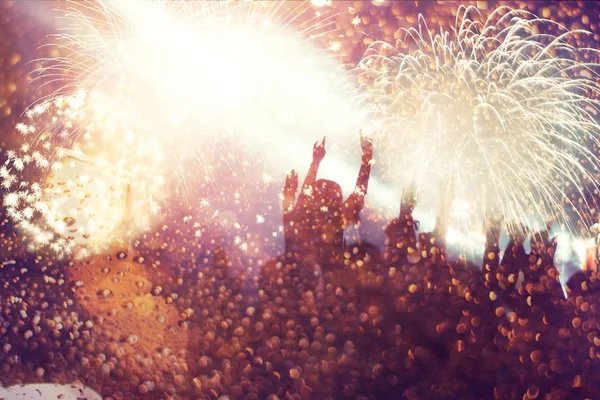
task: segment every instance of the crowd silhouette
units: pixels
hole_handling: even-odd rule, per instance
[[[278,257],[270,258],[259,237],[244,237],[256,250],[243,252],[222,234],[222,220],[204,224],[180,223],[165,225],[160,231],[129,244],[129,252],[63,265],[57,260],[48,263],[40,257],[3,265],[0,319],[0,382],[5,385],[29,382],[81,382],[110,399],[401,399],[599,398],[600,324],[597,320],[598,277],[594,270],[578,270],[563,289],[554,260],[557,242],[547,231],[531,232],[518,224],[506,224],[500,216],[488,215],[483,266],[473,265],[464,260],[450,261],[444,248],[455,181],[451,176],[441,184],[441,210],[432,232],[422,232],[412,214],[418,202],[416,184],[409,185],[401,194],[399,216],[385,225],[385,252],[369,240],[374,236],[368,231],[355,241],[344,240],[344,231],[360,225],[374,152],[371,139],[361,137],[362,160],[354,191],[345,198],[337,182],[317,178],[319,166],[326,154],[325,138],[313,146],[313,160],[301,188],[295,170],[287,174],[282,195],[284,249]],[[3,230],[5,250],[19,247],[18,236]],[[507,229],[510,239],[506,249],[499,248],[501,229]],[[532,246],[529,254],[524,246],[527,237]]]
[[[316,141],[313,147],[313,159],[297,200],[298,179],[296,171],[292,170],[286,179],[283,194],[285,245],[286,255],[296,257],[303,255],[315,254],[321,260],[333,261],[341,256],[344,245],[344,230],[349,227],[360,223],[359,213],[364,206],[364,199],[367,193],[373,153],[372,140],[361,135],[362,161],[354,191],[344,201],[340,185],[330,180],[324,179],[317,180],[318,168],[326,153],[325,147],[326,137],[320,144]]]

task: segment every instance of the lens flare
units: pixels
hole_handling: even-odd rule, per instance
[[[483,221],[485,210],[502,214],[507,221],[520,221],[534,229],[551,220],[561,223],[567,231],[575,229],[562,211],[566,208],[574,209],[568,190],[574,191],[578,198],[586,199],[581,182],[597,187],[596,175],[600,161],[591,149],[599,144],[600,132],[597,116],[600,109],[598,77],[598,51],[577,44],[588,34],[583,31],[569,31],[555,22],[538,18],[527,12],[502,7],[495,10],[485,22],[479,22],[479,13],[474,7],[460,7],[454,29],[433,34],[421,16],[417,28],[403,29],[396,46],[381,41],[371,44],[357,68],[360,81],[362,102],[381,129],[380,163],[385,166],[388,180],[395,182],[416,181],[429,199],[441,180],[452,174],[456,177],[456,194],[461,201],[475,206],[476,220]],[[580,217],[586,226],[592,222],[585,212]]]

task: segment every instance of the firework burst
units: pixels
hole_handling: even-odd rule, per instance
[[[158,213],[164,190],[165,180],[162,174],[165,170],[160,144],[146,139],[142,142],[137,141],[144,135],[135,135],[148,129],[142,121],[130,118],[120,102],[114,103],[98,94],[90,94],[82,91],[74,95],[61,97],[39,104],[27,113],[27,122],[19,123],[17,127],[25,142],[18,151],[9,152],[5,163],[0,169],[3,189],[7,192],[3,198],[7,214],[28,239],[32,251],[39,246],[48,246],[60,256],[70,255],[77,248],[77,254],[82,256],[105,248],[116,241],[126,240],[130,234],[148,229],[153,215]]]
[[[138,233],[151,226],[163,204],[169,200],[165,193],[178,193],[187,197],[190,175],[200,181],[212,181],[214,170],[226,165],[263,166],[264,162],[252,161],[255,149],[267,148],[276,156],[282,157],[281,147],[290,143],[273,139],[331,129],[340,131],[340,121],[351,124],[346,117],[330,118],[339,107],[336,76],[342,73],[331,56],[313,46],[310,40],[328,32],[330,21],[326,16],[314,12],[309,2],[152,1],[116,2],[68,2],[60,20],[60,34],[53,36],[54,57],[40,60],[34,84],[51,89],[51,95],[40,100],[30,107],[26,120],[15,127],[24,139],[22,147],[9,153],[7,162],[1,172],[5,206],[11,219],[30,238],[31,248],[46,244],[62,255],[71,253],[75,247],[86,249],[104,248],[120,236],[117,231]],[[252,171],[256,176],[271,177],[265,171]]]
[[[454,174],[457,196],[471,204],[475,204],[478,224],[485,211],[493,209],[508,219],[532,225],[541,220],[557,219],[565,224],[564,217],[558,217],[568,199],[565,193],[567,185],[580,189],[582,180],[595,183],[600,160],[590,149],[600,138],[597,116],[600,109],[598,77],[598,51],[574,46],[575,39],[587,33],[582,31],[568,31],[555,22],[538,18],[527,12],[501,8],[494,11],[485,22],[478,22],[480,16],[477,9],[460,7],[454,30],[433,34],[421,16],[417,28],[403,29],[396,45],[375,41],[368,49],[357,68],[362,89],[363,103],[380,127],[383,145],[378,153],[392,182],[416,180],[424,193]]]
[[[338,129],[339,120],[327,124],[328,119],[338,108],[338,83],[344,76],[331,54],[317,48],[313,41],[332,30],[332,21],[326,12],[314,12],[310,2],[264,2],[238,1],[192,1],[72,2],[59,20],[63,27],[52,44],[60,56],[40,60],[36,82],[53,89],[51,97],[82,90],[101,93],[111,98],[120,93],[127,101],[133,118],[151,120],[155,130],[144,134],[161,142],[167,157],[178,164],[176,176],[184,192],[187,187],[182,165],[191,160],[198,161],[205,167],[208,174],[215,157],[207,151],[232,138],[248,149],[268,148],[264,145],[283,133],[313,131],[317,125],[322,129]],[[242,158],[238,155],[224,154],[230,164]]]

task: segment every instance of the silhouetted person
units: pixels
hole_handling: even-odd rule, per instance
[[[418,221],[413,220],[412,213],[416,205],[417,198],[416,193],[416,183],[412,182],[408,187],[404,189],[403,194],[401,198],[400,211],[399,217],[392,220],[385,229],[387,246],[386,259],[393,266],[400,266],[406,261],[407,253],[409,247],[416,249],[417,238],[415,233],[418,229]]]
[[[287,178],[283,193],[284,222],[286,254],[297,254],[311,252],[316,252],[320,258],[327,257],[343,249],[343,240],[345,228],[352,224],[360,223],[359,214],[364,205],[364,198],[367,192],[373,152],[372,140],[361,135],[362,161],[354,192],[344,201],[341,188],[336,182],[324,179],[316,179],[319,166],[325,155],[325,137],[321,143],[315,142],[313,149],[313,160],[310,167],[295,205],[294,203],[298,182],[296,171],[291,171]]]
[[[533,233],[530,238],[530,242],[532,253],[537,257],[542,259],[541,263],[536,263],[536,265],[530,265],[530,273],[536,274],[538,270],[540,274],[544,274],[546,269],[554,266],[553,257],[554,259],[554,249],[556,248],[557,242],[556,236],[551,239],[549,233],[549,226],[548,229],[538,232]]]
[[[293,209],[298,185],[298,174],[293,170],[287,175],[282,195],[283,197],[283,220],[284,232],[285,248],[286,254],[294,249],[295,238],[300,234],[301,225],[298,220],[299,218],[299,212]]]
[[[557,244],[557,238],[550,239],[549,234],[550,226],[546,230],[535,233],[530,237],[531,249],[528,268],[525,271],[525,280],[524,282],[526,291],[537,294],[535,295],[546,300],[551,299],[564,298],[564,293],[559,278],[559,273],[554,264],[554,255]]]
[[[412,218],[412,213],[416,207],[417,197],[417,184],[413,181],[408,187],[404,189],[403,194],[401,199],[400,210],[400,219],[407,219]]]
[[[519,272],[522,276],[528,267],[529,262],[528,260],[529,256],[524,247],[524,240],[527,230],[523,225],[511,224],[508,227],[510,239],[508,244],[505,250],[499,270],[500,273],[499,284],[502,290],[514,290],[519,279]]]
[[[499,246],[499,239],[503,221],[503,217],[495,217],[486,215],[484,223],[486,227],[486,237],[485,250],[483,260],[483,266],[482,271],[484,275],[485,285],[488,289],[496,289],[498,284],[496,276],[496,273],[499,266],[499,255],[500,251]]]

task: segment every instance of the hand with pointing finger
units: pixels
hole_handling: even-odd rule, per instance
[[[364,135],[362,131],[360,131],[360,141],[361,147],[363,151],[363,155],[369,157],[367,158],[371,158],[373,154],[373,137],[368,135]]]

